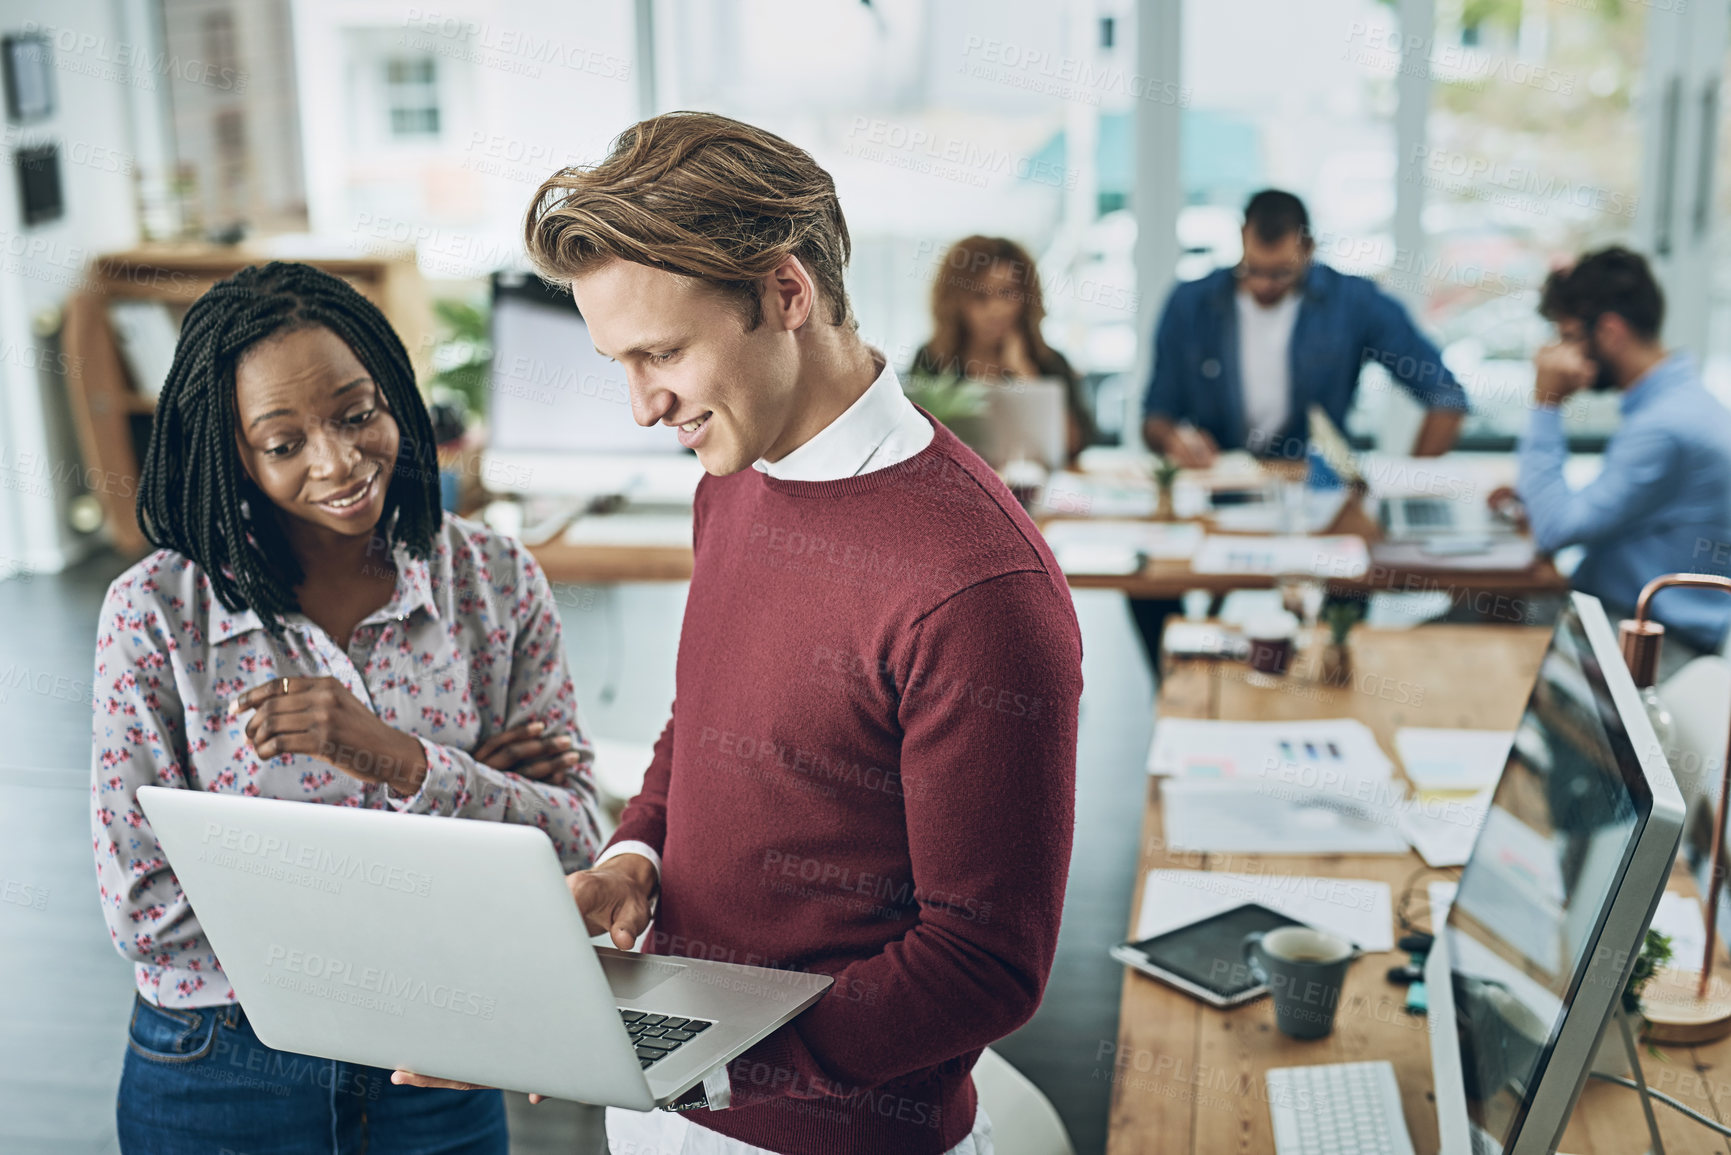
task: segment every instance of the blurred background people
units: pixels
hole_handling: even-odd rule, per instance
[[[1038,272],[1033,258],[1020,244],[1007,238],[972,235],[957,242],[946,252],[931,288],[932,338],[916,352],[908,378],[938,378],[996,383],[1036,379],[1055,379],[1064,385],[1067,416],[1066,449],[1072,459],[1094,439],[1094,425],[1081,391],[1081,378],[1064,356],[1047,344],[1040,330],[1046,312]]]
[[[1157,330],[1153,373],[1145,395],[1143,437],[1152,449],[1186,467],[1206,467],[1222,449],[1245,449],[1264,457],[1303,457],[1309,405],[1318,403],[1343,430],[1365,364],[1380,361],[1427,412],[1412,452],[1421,456],[1441,454],[1454,446],[1468,406],[1464,391],[1443,364],[1438,349],[1417,330],[1404,307],[1367,278],[1343,274],[1314,259],[1314,242],[1305,205],[1290,193],[1268,188],[1249,198],[1242,230],[1243,257],[1238,265],[1177,286],[1171,291]]]
[[[1665,299],[1643,256],[1614,245],[1583,256],[1573,267],[1553,272],[1544,285],[1539,311],[1556,326],[1556,340],[1535,354],[1534,408],[1519,447],[1518,492],[1538,546],[1550,552],[1578,544],[1586,550],[1571,579],[1574,586],[1628,612],[1649,580],[1673,571],[1731,574],[1731,412],[1703,386],[1694,357],[1667,349],[1660,339]],[[1655,596],[1652,613],[1668,627],[1663,654],[1667,670],[1702,652],[1722,649],[1731,620],[1731,603],[1717,591],[1676,589]],[[1618,392],[1621,423],[1606,445],[1600,473],[1585,487],[1572,489],[1563,475],[1568,452],[1561,406],[1582,392]]]

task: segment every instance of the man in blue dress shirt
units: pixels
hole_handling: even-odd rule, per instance
[[[1246,206],[1241,263],[1173,288],[1158,326],[1153,374],[1144,399],[1144,438],[1151,448],[1185,467],[1206,467],[1220,449],[1246,448],[1261,457],[1305,457],[1310,404],[1319,404],[1342,429],[1364,365],[1376,360],[1428,411],[1413,452],[1424,457],[1452,448],[1468,405],[1465,393],[1442,362],[1436,347],[1418,332],[1403,306],[1366,278],[1344,274],[1313,260],[1314,244],[1304,203],[1290,193],[1270,189],[1255,194]]]
[[[1585,556],[1571,578],[1576,588],[1600,597],[1614,613],[1628,613],[1648,580],[1674,571],[1731,575],[1731,412],[1703,387],[1692,357],[1665,349],[1660,340],[1664,308],[1663,296],[1644,258],[1624,248],[1611,247],[1583,256],[1572,268],[1551,273],[1544,287],[1539,311],[1556,326],[1557,340],[1535,354],[1534,412],[1519,446],[1518,490],[1539,547],[1551,552],[1573,545],[1585,546]],[[1668,628],[1664,650],[1668,669],[1695,652],[1719,652],[1731,622],[1731,597],[1717,591],[1672,589],[1655,596],[1651,612]],[[1567,450],[1560,405],[1581,390],[1620,391],[1621,424],[1607,444],[1599,477],[1581,489],[1571,489],[1562,476]]]

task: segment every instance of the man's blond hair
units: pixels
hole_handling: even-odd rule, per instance
[[[791,254],[806,267],[828,307],[831,323],[857,329],[842,278],[852,245],[831,177],[807,152],[762,129],[716,114],[681,110],[642,121],[620,133],[600,164],[562,168],[540,185],[525,220],[525,245],[531,262],[544,278],[564,284],[615,257],[707,282],[734,302],[750,330],[762,322],[761,279]]]

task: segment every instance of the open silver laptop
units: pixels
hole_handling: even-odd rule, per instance
[[[604,1105],[646,1110],[675,1100],[718,1064],[736,1056],[815,1002],[834,981],[829,976],[691,959],[641,955],[592,946],[548,837],[532,827],[145,786],[138,798],[258,1037],[276,1049]]]
[[[1067,456],[1068,420],[1066,404],[1066,385],[1055,377],[996,383],[988,388],[985,416],[985,450],[981,456],[995,468],[1002,468],[1011,461],[1022,459],[1034,461],[1051,470],[1063,469]]]

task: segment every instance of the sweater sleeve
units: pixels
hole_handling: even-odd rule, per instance
[[[672,762],[677,701],[673,712],[654,746],[652,760],[639,793],[628,803],[622,814],[620,824],[608,846],[612,847],[627,842],[640,842],[661,855],[665,844],[667,800]]]
[[[904,803],[917,918],[908,934],[834,974],[836,985],[818,1004],[729,1064],[733,1107],[779,1098],[847,1097],[951,1060],[969,1063],[981,1049],[1028,1021],[1039,1004],[1055,952],[1072,842],[1078,705],[1082,682],[1079,633],[1067,598],[1043,571],[1019,571],[989,579],[950,597],[907,632],[896,658]]]

